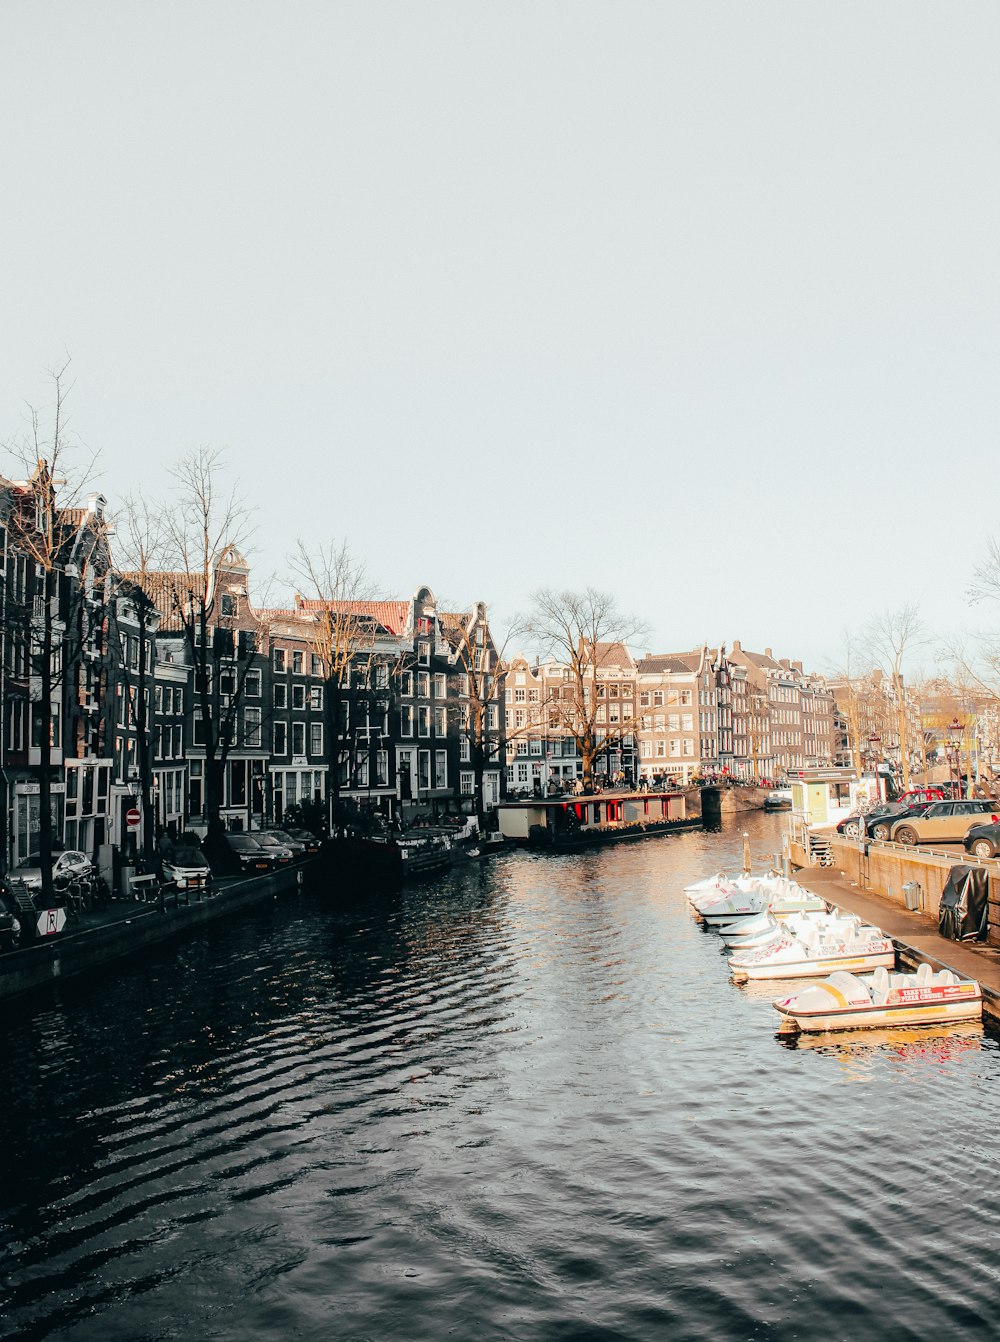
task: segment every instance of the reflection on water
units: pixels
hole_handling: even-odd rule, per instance
[[[997,1289],[987,1247],[1000,1230],[994,1197],[1000,1064],[995,1040],[975,1027],[788,1039],[770,1005],[781,984],[733,986],[718,939],[693,921],[681,886],[722,867],[739,867],[746,824],[760,866],[779,848],[784,817],[755,816],[713,834],[693,833],[559,858],[514,852],[387,898],[365,890],[295,895],[103,981],[63,985],[58,999],[10,1012],[0,1048],[8,1099],[1,1112],[3,1248],[0,1337],[140,1342],[166,1338],[443,1339],[876,1338],[972,1338],[991,1328]]]

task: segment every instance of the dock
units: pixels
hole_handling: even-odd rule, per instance
[[[810,867],[793,871],[793,878],[799,885],[849,913],[854,913],[881,929],[894,941],[900,961],[910,970],[921,961],[930,962],[936,970],[948,968],[960,976],[978,980],[982,987],[984,1019],[996,1026],[1000,1025],[1000,947],[994,945],[955,941],[942,937],[938,932],[936,918],[926,913],[908,910],[893,900],[870,890],[863,890],[836,868]]]

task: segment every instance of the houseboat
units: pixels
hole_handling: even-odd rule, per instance
[[[700,814],[689,815],[689,794],[679,791],[588,794],[503,803],[497,808],[499,831],[504,839],[556,850],[574,849],[578,847],[638,838],[697,827],[702,823]]]

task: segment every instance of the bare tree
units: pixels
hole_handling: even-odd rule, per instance
[[[558,726],[574,739],[582,761],[584,786],[589,792],[593,786],[594,764],[600,752],[634,734],[640,723],[633,717],[626,717],[624,704],[618,724],[602,721],[603,703],[598,694],[599,671],[609,645],[642,642],[646,637],[646,626],[636,618],[619,611],[612,596],[590,587],[581,593],[543,589],[534,594],[532,610],[519,623],[519,629],[541,654],[551,654],[569,673],[561,697],[550,704],[550,713],[558,719]]]
[[[155,577],[163,568],[167,558],[167,540],[162,507],[152,503],[139,492],[126,498],[115,522],[115,547],[117,560],[111,596],[115,609],[108,631],[120,664],[119,691],[124,697],[126,717],[135,729],[142,827],[143,860],[147,871],[153,866],[155,820],[153,800],[153,780],[155,749],[155,722],[152,708],[156,657],[150,654],[151,635],[155,632],[159,614],[150,593]],[[127,610],[135,621],[138,641],[137,657],[130,663],[123,616]],[[130,664],[135,664],[134,676],[127,673]]]
[[[236,487],[225,482],[225,454],[219,449],[201,446],[181,459],[171,472],[176,489],[174,506],[166,508],[163,519],[166,551],[175,566],[168,614],[177,618],[194,672],[195,707],[205,751],[205,806],[208,847],[218,842],[223,830],[221,814],[226,761],[236,741],[239,708],[245,698],[247,677],[260,642],[266,640],[267,631],[259,621],[247,621],[245,612],[230,617],[214,608],[213,578],[220,556],[244,546],[251,533],[253,512]],[[239,621],[255,626],[239,629]]]
[[[101,515],[82,506],[93,472],[96,454],[86,453],[70,431],[66,402],[72,390],[67,362],[50,373],[52,399],[48,414],[30,406],[30,428],[18,439],[5,446],[23,480],[11,482],[7,535],[9,550],[29,561],[33,580],[18,590],[5,593],[5,639],[19,651],[20,666],[27,671],[31,718],[30,743],[39,753],[37,776],[39,788],[39,858],[43,892],[52,895],[53,838],[52,791],[53,753],[63,734],[61,687],[78,671],[82,649],[95,635],[97,604],[86,601],[107,563],[106,527]]]
[[[904,662],[928,641],[927,631],[914,604],[908,603],[894,610],[886,610],[872,618],[865,631],[864,642],[874,666],[878,666],[889,679],[893,690],[897,712],[903,787],[909,787],[910,775],[906,690],[904,675]]]
[[[324,681],[324,739],[328,784],[328,817],[331,834],[338,828],[342,772],[349,785],[357,784],[363,768],[372,770],[371,743],[384,731],[390,700],[390,678],[399,663],[398,653],[379,656],[378,623],[372,611],[373,595],[364,565],[353,557],[346,543],[311,548],[300,538],[290,567],[297,581],[308,594],[297,603],[305,621],[305,636],[322,664]],[[353,696],[352,714],[352,677],[361,694]]]

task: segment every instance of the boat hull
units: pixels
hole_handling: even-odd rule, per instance
[[[880,967],[891,969],[895,962],[895,949],[890,945],[889,949],[869,952],[859,952],[842,955],[826,955],[814,958],[790,959],[741,963],[730,960],[730,968],[734,979],[738,982],[749,980],[774,980],[807,977],[825,977],[838,971],[844,971],[855,974],[868,973]]]
[[[959,1001],[921,1005],[910,1004],[891,1007],[846,1008],[821,1014],[795,1012],[775,1002],[775,1008],[783,1018],[782,1025],[804,1033],[814,1033],[913,1025],[933,1025],[982,1020],[982,998],[978,997]]]

